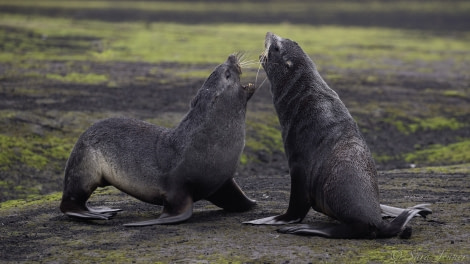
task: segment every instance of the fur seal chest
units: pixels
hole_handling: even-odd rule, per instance
[[[368,148],[354,120],[336,92],[329,87],[319,74],[314,63],[296,42],[280,37],[268,32],[265,39],[265,50],[261,56],[261,63],[271,84],[271,90],[274,104],[282,130],[282,137],[290,171],[291,183],[290,201],[287,212],[281,215],[245,222],[249,224],[265,224],[276,225],[301,222],[310,208],[339,220],[339,223],[328,223],[324,225],[304,225],[282,228],[279,232],[337,238],[359,238],[392,237],[402,232],[410,219],[417,214],[426,215],[432,212],[424,204],[406,209],[380,205],[376,168]],[[389,223],[382,220],[382,214],[397,217]],[[403,236],[410,236],[411,229],[407,229]]]
[[[85,203],[96,188],[111,185],[132,196],[145,202],[163,206],[163,211],[158,219],[128,224],[128,226],[137,226],[178,223],[186,220],[192,216],[193,202],[203,199],[207,200],[228,211],[246,211],[254,206],[255,202],[247,197],[233,179],[244,146],[245,132],[245,118],[247,102],[255,91],[253,85],[241,86],[240,81],[241,70],[238,56],[230,55],[226,62],[218,66],[207,79],[191,102],[190,109],[178,126],[172,129],[160,127],[140,120],[119,118],[106,119],[95,124],[82,134],[76,143],[66,164],[63,195],[59,209],[68,216],[85,219],[109,219],[121,209],[101,208],[91,208]]]

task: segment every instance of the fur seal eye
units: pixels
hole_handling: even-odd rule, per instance
[[[228,80],[231,76],[231,74],[229,70],[228,69],[225,73],[226,80],[227,78]]]
[[[279,52],[280,50],[278,46],[275,46],[274,49],[276,52]]]

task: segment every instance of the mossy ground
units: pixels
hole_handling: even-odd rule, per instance
[[[157,217],[162,207],[145,204],[110,187],[98,190],[92,197],[91,206],[103,205],[123,209],[114,219],[107,221],[92,221],[86,222],[73,220],[61,214],[58,208],[61,192],[25,200],[8,201],[0,204],[0,223],[2,227],[1,259],[6,261],[61,262],[98,262],[102,263],[123,262],[145,263],[152,262],[172,263],[177,262],[241,263],[256,262],[278,263],[286,261],[324,263],[466,263],[469,257],[468,217],[470,181],[468,165],[441,168],[438,172],[401,170],[382,172],[379,177],[382,203],[405,207],[420,203],[432,203],[433,214],[426,219],[416,218],[411,221],[413,236],[408,241],[396,238],[372,240],[336,240],[278,234],[275,227],[240,225],[243,221],[276,214],[283,212],[288,203],[289,191],[289,179],[283,175],[264,175],[239,176],[238,180],[248,195],[258,201],[258,207],[251,211],[243,213],[227,213],[204,201],[196,203],[193,217],[187,222],[177,225],[153,226],[138,228],[126,228],[121,225],[128,222]],[[311,211],[302,222],[331,221],[324,216]]]
[[[469,2],[409,1],[403,2],[375,1],[365,5],[361,2],[346,2],[272,1],[269,8],[262,2],[213,3],[108,1],[0,1],[0,188],[1,260],[57,262],[172,262],[176,261],[245,263],[254,260],[261,262],[278,262],[298,260],[306,262],[412,263],[468,261],[468,164],[470,157],[469,83],[470,57]],[[184,115],[191,99],[213,68],[234,52],[245,51],[248,60],[255,61],[263,49],[263,38],[267,30],[298,42],[317,64],[323,77],[338,93],[359,125],[380,169],[418,168],[383,172],[380,179],[383,203],[406,206],[424,202],[434,203],[435,212],[429,220],[413,219],[414,235],[411,240],[341,241],[279,235],[270,227],[252,227],[239,225],[241,221],[284,212],[289,198],[289,178],[276,114],[272,106],[268,81],[261,86],[248,104],[246,146],[236,178],[244,190],[260,202],[259,208],[244,214],[231,214],[220,211],[208,203],[199,203],[194,218],[182,225],[131,229],[123,228],[120,224],[139,218],[156,217],[160,209],[135,201],[112,188],[96,193],[91,202],[127,209],[112,221],[87,223],[70,221],[57,210],[63,178],[63,167],[73,145],[81,133],[97,120],[115,116],[135,117],[166,127],[175,126]],[[261,85],[266,76],[255,63],[243,70],[242,81]],[[304,222],[326,219],[311,213]]]

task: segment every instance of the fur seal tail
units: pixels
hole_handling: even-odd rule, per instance
[[[411,237],[411,227],[406,227],[407,223],[417,214],[421,213],[421,209],[406,209],[397,217],[392,221],[388,223],[384,222],[379,226],[373,226],[362,223],[340,223],[338,224],[328,223],[312,225],[299,225],[281,228],[276,231],[283,233],[311,236],[319,236],[329,238],[340,238],[344,239],[359,238],[385,238],[394,237],[398,235],[402,238],[406,239]]]

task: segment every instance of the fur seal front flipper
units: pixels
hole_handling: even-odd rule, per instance
[[[193,203],[202,199],[206,199],[228,211],[247,211],[257,203],[247,197],[233,179],[245,142],[245,120],[247,103],[256,90],[253,85],[242,86],[240,82],[241,69],[239,56],[231,55],[226,62],[216,67],[190,103],[190,109],[179,125],[172,129],[161,127],[139,120],[124,118],[111,118],[96,123],[81,135],[74,147],[66,164],[63,194],[60,209],[63,213],[73,218],[90,219],[110,219],[121,209],[101,208],[92,208],[87,205],[87,201],[96,188],[111,185],[132,196],[145,202],[163,206],[163,211],[158,219],[127,224],[127,226],[137,226],[179,223],[191,217],[193,209]]]
[[[329,87],[319,74],[314,63],[298,44],[288,39],[284,39],[268,32],[265,39],[265,50],[261,57],[261,62],[270,82],[274,105],[281,125],[282,137],[290,171],[291,189],[288,209],[285,214],[244,222],[248,224],[262,224],[277,225],[301,222],[311,208],[338,220],[339,224],[331,223],[280,228],[279,232],[307,235],[314,235],[335,238],[359,238],[392,237],[402,233],[405,238],[411,236],[411,229],[405,226],[415,214],[427,215],[431,210],[421,205],[407,209],[382,206],[383,213],[397,217],[392,222],[386,222],[382,219],[377,180],[377,172],[370,152],[354,120],[336,92]]]

